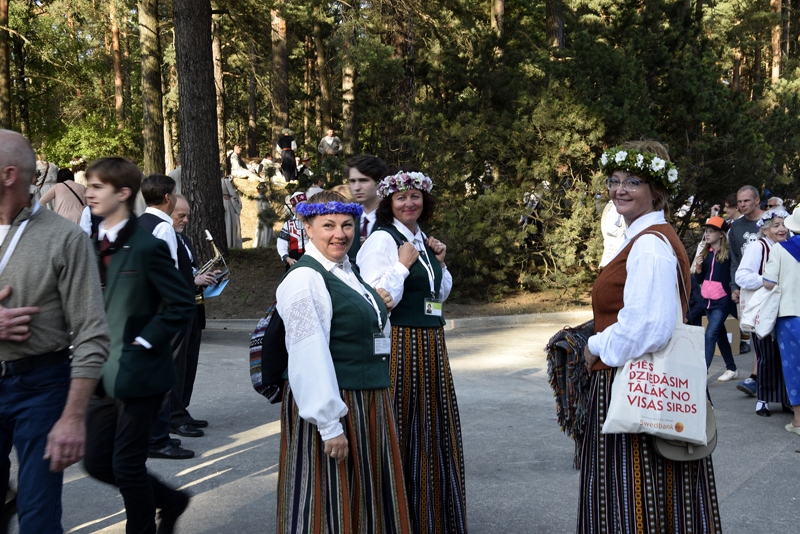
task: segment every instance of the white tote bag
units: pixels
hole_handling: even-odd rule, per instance
[[[706,445],[707,399],[706,395],[707,373],[704,351],[705,341],[703,328],[683,323],[679,292],[676,287],[676,296],[678,301],[676,323],[672,337],[663,349],[626,362],[624,366],[617,369],[611,392],[611,400],[602,430],[603,434],[618,433],[645,433],[671,440],[677,440],[698,445]]]
[[[743,331],[754,333],[761,339],[770,335],[774,330],[778,314],[781,297],[781,289],[779,285],[770,290],[763,287],[757,290],[747,303],[740,322],[740,326]]]

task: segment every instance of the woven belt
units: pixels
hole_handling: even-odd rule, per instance
[[[37,369],[59,364],[69,360],[70,356],[69,348],[66,348],[59,351],[42,354],[11,361],[0,361],[0,377],[9,377],[19,375]]]
[[[292,148],[282,148],[282,150],[292,150]]]

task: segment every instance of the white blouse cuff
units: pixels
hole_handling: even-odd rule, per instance
[[[324,425],[319,425],[318,428],[321,438],[324,442],[340,435],[344,433],[343,428],[339,420],[338,419]]]
[[[410,273],[409,269],[401,262],[399,260],[397,263],[396,261],[394,268],[397,273],[401,275],[404,279],[407,278]]]

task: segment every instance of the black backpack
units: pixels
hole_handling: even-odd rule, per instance
[[[256,392],[267,398],[270,403],[274,404],[281,401],[285,382],[283,376],[288,366],[288,354],[285,341],[286,333],[284,323],[277,310],[277,301],[266,312],[257,325],[251,337],[249,355],[251,382]]]

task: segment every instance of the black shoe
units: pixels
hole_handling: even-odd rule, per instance
[[[190,424],[185,424],[174,428],[170,428],[170,433],[180,435],[186,437],[200,437],[204,435],[204,432]]]
[[[170,443],[162,448],[148,450],[148,458],[177,459],[188,459],[193,458],[195,454],[194,451],[175,446]]]
[[[749,342],[740,341],[740,347],[739,354],[745,354],[750,352],[751,348],[751,346]]]
[[[172,534],[176,523],[178,519],[185,511],[189,504],[191,496],[186,491],[175,491],[176,495],[173,504],[160,510],[159,515],[160,520],[157,529],[157,534]]]
[[[170,438],[168,441],[168,443],[176,447],[179,447],[181,444],[181,440],[176,438]]]
[[[189,424],[197,428],[204,428],[208,427],[209,424],[207,420],[196,420],[198,419],[191,418],[188,424]]]
[[[782,411],[785,413],[794,413],[794,410],[792,406],[788,404],[784,403],[782,403]]]
[[[770,417],[771,415],[768,403],[763,401],[757,401],[756,411],[757,415],[765,417]]]

